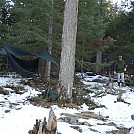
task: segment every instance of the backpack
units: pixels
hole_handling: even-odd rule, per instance
[[[47,99],[49,102],[56,101],[58,98],[59,97],[58,92],[57,90],[50,88],[48,88],[44,90],[46,91],[42,92],[43,98],[43,99]]]

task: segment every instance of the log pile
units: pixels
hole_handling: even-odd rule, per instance
[[[36,122],[33,128],[33,129],[28,132],[30,134],[57,134],[57,122],[56,117],[53,110],[52,111],[52,107],[49,112],[49,116],[48,121],[47,123],[46,120],[45,116],[43,121],[36,119]]]

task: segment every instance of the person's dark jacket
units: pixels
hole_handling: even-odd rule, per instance
[[[124,60],[120,60],[122,61],[118,60],[114,62],[114,71],[116,71],[118,73],[123,73],[124,72],[124,68],[126,68],[126,64]]]

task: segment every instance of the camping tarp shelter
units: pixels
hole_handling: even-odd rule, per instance
[[[50,61],[58,65],[59,64],[56,60],[56,59],[52,57],[50,53],[47,51],[43,51],[43,52],[32,54],[35,55],[40,58],[46,60]]]
[[[30,60],[22,60],[9,53],[6,55],[8,56],[8,60],[9,64],[11,67],[13,69],[18,73],[24,76],[30,76],[36,74],[38,74],[38,69],[39,57],[38,59]]]
[[[7,44],[5,45],[3,45],[3,47],[1,51],[0,52],[1,55],[7,55],[7,52],[15,56],[35,56],[42,59],[50,61],[55,64],[59,65],[58,61],[47,51],[36,53],[29,53],[21,50],[17,48]]]
[[[8,61],[11,67],[15,70],[16,70],[16,72],[22,75],[28,76],[29,75],[38,74],[38,68],[39,58],[50,61],[58,65],[58,63],[48,51],[46,51],[38,53],[32,54],[21,50],[17,48],[13,47],[9,45],[4,45],[2,50],[0,52],[1,55],[6,55],[8,57]],[[22,60],[19,58],[15,56],[33,56],[35,58],[36,56],[36,59],[32,60]]]
[[[15,56],[30,56],[31,55],[32,57],[32,54],[29,53],[21,50],[10,45],[6,45],[8,44],[4,45],[1,51],[0,52],[1,55],[7,55],[7,52]]]

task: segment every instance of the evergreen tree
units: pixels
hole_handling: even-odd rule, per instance
[[[18,47],[22,47],[26,49],[30,48],[29,49],[29,51],[37,51],[39,48],[39,50],[43,49],[39,47],[43,47],[46,48],[45,45],[45,44],[49,43],[47,41],[49,18],[48,20],[49,14],[48,14],[51,10],[51,8],[49,4],[49,1],[30,1],[18,0],[16,1],[12,1],[14,2],[14,6],[11,8],[10,9],[10,13],[12,20],[14,20],[15,23],[11,26],[13,27],[8,28],[8,32],[6,35],[5,43],[6,42],[16,45]]]
[[[89,40],[96,39],[103,39],[105,30],[108,22],[104,21],[106,13],[108,14],[108,3],[105,1],[101,4],[98,3],[98,0],[80,0],[79,5],[79,11],[78,24],[78,28],[77,45],[77,51],[76,55],[77,60],[81,61],[81,60],[93,62],[94,61],[95,63],[95,60],[91,60],[94,58],[92,57],[96,57],[96,53],[100,51],[104,51],[106,47],[98,47],[94,46],[89,43]],[[96,67],[94,65],[93,67],[89,65],[90,66],[87,66],[88,69],[92,69]],[[79,63],[81,63],[80,61]],[[91,68],[88,68],[89,67]]]
[[[5,22],[3,18],[3,23],[0,24],[1,28],[1,32],[2,44],[7,43],[15,46],[25,50],[25,51],[34,52],[42,51],[48,49],[53,42],[54,46],[53,44],[55,51],[51,52],[57,53],[58,50],[60,50],[60,43],[62,27],[61,28],[62,23],[62,19],[61,20],[59,24],[58,20],[59,21],[58,19],[63,17],[63,15],[64,1],[60,0],[60,1],[55,0],[53,7],[50,0],[45,0],[38,1],[34,0],[30,1],[24,0],[19,0],[15,1],[12,1],[15,3],[8,9],[10,16],[7,18],[9,18],[15,22],[11,25],[7,25],[9,24]],[[49,34],[50,18],[51,14],[49,13],[53,13],[53,30],[54,34],[52,36],[50,42]],[[43,72],[43,69],[45,65],[43,65],[42,70]],[[2,4],[7,5],[2,2]]]
[[[0,42],[1,46],[6,37],[6,34],[8,34],[8,29],[14,24],[14,20],[13,22],[12,17],[10,13],[10,9],[12,8],[12,4],[11,6],[9,2],[4,0],[0,0]]]
[[[105,52],[109,54],[110,60],[114,60],[118,54],[122,54],[127,63],[129,69],[128,70],[128,71],[133,70],[134,48],[134,16],[133,7],[132,10],[128,12],[120,11],[116,17],[110,22],[108,27],[106,31],[106,35],[109,35],[113,37],[116,41],[114,44],[115,45],[110,46],[110,48]]]

